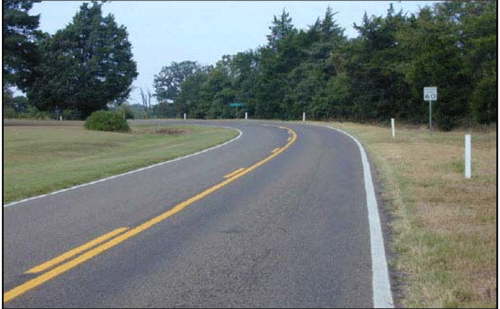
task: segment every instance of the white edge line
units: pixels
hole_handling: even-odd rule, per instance
[[[191,157],[226,145],[238,139],[243,135],[242,131],[236,128],[232,128],[227,126],[215,126],[217,127],[233,129],[237,130],[240,134],[238,136],[226,142],[204,150],[181,157],[170,160],[141,168],[120,174],[101,179],[87,183],[82,184],[56,191],[45,194],[32,197],[24,199],[7,204],[2,207],[6,208],[18,204],[29,201],[61,193],[75,189],[91,185],[109,180],[123,176],[138,172],[156,167]]]
[[[355,141],[359,148],[361,155],[363,169],[369,221],[372,264],[372,276],[373,304],[374,308],[394,308],[394,304],[392,296],[384,245],[384,241],[381,226],[378,209],[370,167],[365,150],[360,142],[353,136],[339,129],[328,126],[326,127],[342,133],[348,136]]]

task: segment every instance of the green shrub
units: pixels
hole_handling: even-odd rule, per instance
[[[17,118],[17,113],[14,108],[10,106],[7,106],[3,108],[3,118]]]
[[[63,111],[62,116],[64,120],[78,120],[82,118],[82,113],[79,111],[75,109],[66,109],[64,110]]]
[[[122,113],[115,112],[109,111],[95,111],[87,118],[84,127],[90,130],[106,131],[119,132],[129,132],[130,130],[127,122]]]
[[[33,106],[28,106],[27,110],[25,114],[26,114],[26,118],[36,118],[39,114],[40,112],[37,107]]]
[[[43,120],[47,120],[56,119],[55,114],[48,111],[42,111],[37,115],[36,119]]]
[[[118,111],[125,115],[125,119],[134,119],[134,114],[130,106],[126,104],[122,104],[118,109]]]

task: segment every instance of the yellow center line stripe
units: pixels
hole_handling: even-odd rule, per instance
[[[95,248],[90,250],[83,254],[47,272],[16,287],[9,291],[4,293],[4,303],[5,303],[34,288],[77,266],[78,265],[87,261],[107,250],[119,244],[129,238],[145,230],[162,221],[208,195],[261,166],[291,146],[297,138],[296,133],[290,129],[287,129],[292,136],[292,140],[284,146],[271,155],[248,168],[240,172],[220,183],[177,205],[168,211],[122,234]]]
[[[238,169],[224,176],[225,179],[229,178],[237,174],[245,169],[246,168],[242,168]]]
[[[71,250],[59,256],[37,266],[36,266],[25,272],[26,274],[31,273],[36,273],[44,271],[74,256],[107,240],[129,229],[128,227],[123,227],[114,230],[91,241],[85,244]]]
[[[276,153],[280,148],[281,147],[279,147],[275,148],[272,152],[272,153]]]

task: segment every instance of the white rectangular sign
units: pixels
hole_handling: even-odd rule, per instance
[[[436,101],[437,99],[437,87],[424,87],[424,101]]]

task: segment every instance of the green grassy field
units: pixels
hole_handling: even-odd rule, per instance
[[[16,122],[12,125],[4,123],[3,130],[4,137],[3,190],[4,203],[46,193],[165,161],[217,145],[238,136],[238,131],[213,127],[177,125],[173,126],[141,125],[131,125],[132,132],[128,134],[84,130],[82,122],[33,122]]]
[[[497,150],[496,146],[497,136],[495,129],[472,131],[434,132],[430,134],[425,128],[409,127],[396,127],[396,138],[392,137],[390,128],[378,126],[336,122],[328,124],[343,130],[357,137],[364,145],[375,166],[383,191],[383,206],[392,216],[390,242],[393,251],[389,260],[390,265],[400,274],[398,291],[396,299],[398,306],[409,307],[497,307],[497,301]],[[472,179],[464,178],[464,134],[472,134]]]

